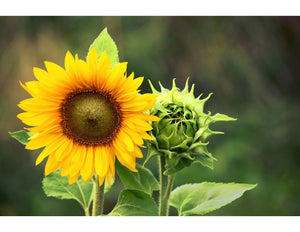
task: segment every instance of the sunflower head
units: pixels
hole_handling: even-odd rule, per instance
[[[231,121],[236,119],[230,117],[222,114],[217,114],[212,117],[210,112],[206,113],[203,112],[205,102],[210,98],[211,94],[204,99],[200,99],[201,95],[195,99],[194,92],[194,84],[189,92],[188,79],[186,82],[185,88],[180,92],[175,83],[175,78],[173,81],[173,86],[171,90],[166,89],[160,84],[161,92],[157,91],[149,81],[153,93],[158,96],[156,105],[150,110],[150,114],[160,117],[162,119],[157,122],[152,122],[153,130],[149,132],[153,139],[152,141],[149,141],[149,147],[147,160],[156,155],[163,155],[166,159],[166,170],[164,174],[171,175],[194,162],[199,162],[205,166],[212,168],[215,159],[207,149],[208,141],[207,141],[210,136],[216,134],[221,134],[224,132],[212,131],[209,127],[210,125],[218,121]]]
[[[71,93],[65,100],[60,109],[62,117],[61,125],[66,136],[80,144],[85,145],[94,145],[109,144],[111,140],[118,132],[120,128],[122,117],[122,112],[118,103],[107,93],[98,94],[100,93],[96,90],[89,90],[82,92],[80,91]]]
[[[125,74],[128,63],[121,63],[112,68],[110,59],[104,51],[98,58],[97,49],[93,48],[89,53],[86,61],[79,59],[77,55],[73,57],[68,51],[65,58],[65,69],[51,62],[45,62],[47,71],[34,67],[34,74],[37,80],[28,82],[22,86],[32,97],[19,103],[19,107],[25,111],[17,116],[22,122],[29,126],[28,130],[34,133],[30,138],[26,148],[31,150],[44,148],[36,161],[37,166],[44,159],[48,157],[45,169],[45,176],[61,168],[61,176],[69,175],[69,184],[74,183],[80,174],[84,182],[88,181],[97,172],[100,186],[106,177],[109,183],[115,172],[115,157],[122,164],[132,171],[137,171],[135,167],[136,157],[141,158],[142,154],[140,150],[144,143],[143,139],[153,139],[145,132],[153,128],[146,121],[156,121],[160,118],[144,113],[156,103],[156,95],[150,94],[140,94],[138,89],[143,81],[143,76],[135,79],[133,73],[127,77]]]

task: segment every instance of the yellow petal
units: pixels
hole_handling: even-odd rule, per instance
[[[136,125],[136,127],[141,129],[142,130],[148,131],[153,129],[151,125],[148,123],[142,120],[138,119],[131,119],[133,120],[129,120],[135,125]]]
[[[88,147],[84,150],[86,150],[86,157],[85,162],[83,166],[80,171],[83,181],[83,182],[87,182],[93,176],[95,171],[94,164],[94,149],[91,145],[91,147]]]
[[[157,116],[145,114],[143,113],[137,113],[135,114],[134,115],[134,116],[143,120],[150,121],[158,121],[162,118],[157,117]]]
[[[100,89],[102,89],[104,87],[107,80],[111,72],[111,62],[109,58],[106,53],[106,51],[104,51],[101,55],[97,64],[97,77],[95,81],[96,81],[96,86]]]
[[[58,113],[59,112],[49,112],[45,114],[43,113],[42,113],[25,112],[17,115],[18,118],[24,123],[30,126],[37,126],[41,125],[50,120],[54,118],[56,118],[60,117]]]
[[[61,106],[60,105],[55,103],[56,102],[51,102],[43,100],[38,100],[35,98],[30,98],[25,100],[24,100],[19,103],[18,106],[25,111],[38,112],[43,112],[54,111],[58,110]]]
[[[135,157],[133,157],[130,153],[123,150],[121,150],[121,148],[118,142],[114,142],[113,146],[114,152],[118,159],[121,163],[122,165],[126,167],[132,171],[137,172],[136,168],[135,167]]]
[[[37,133],[45,131],[49,131],[49,128],[52,128],[54,132],[55,132],[59,133],[63,131],[62,130],[60,123],[61,119],[57,117],[58,118],[54,117],[53,118],[46,121],[42,124],[38,126],[30,128],[28,128],[28,130],[34,133]]]
[[[153,139],[147,132],[140,130],[138,132],[142,137],[143,138],[149,140],[153,140]]]
[[[70,52],[68,50],[65,57],[65,69],[68,70],[71,65],[74,64],[74,58]]]
[[[126,79],[126,83],[124,84],[124,88],[126,91],[130,91],[137,90],[140,86],[142,83],[144,79],[144,77],[139,77],[133,80],[130,79],[130,76],[131,78],[133,74],[131,75]]]
[[[34,81],[31,81],[26,83],[26,85],[22,84],[21,80],[20,82],[19,82],[22,87],[32,96],[34,97],[38,93],[38,89],[36,87],[36,83],[38,82]]]
[[[137,158],[143,158],[143,154],[140,149],[140,147],[139,149],[136,145],[135,147],[134,154]]]
[[[53,143],[57,141],[57,140],[60,136],[60,134],[36,134],[28,139],[30,139],[30,140],[26,146],[24,147],[29,150],[33,150],[38,149],[47,145],[51,143]]]
[[[64,141],[64,142],[56,151],[55,155],[55,159],[59,162],[63,160],[66,156],[70,155],[71,149],[72,151],[73,142],[66,138]]]
[[[109,149],[109,153],[110,155],[108,156],[109,164],[110,173],[112,174],[114,180],[115,176],[115,155],[113,153],[113,148],[110,147]]]
[[[72,166],[70,170],[71,173],[80,171],[85,161],[86,157],[86,152],[82,152],[86,150],[84,146],[77,146],[77,149],[75,149],[74,154],[72,157],[71,164]],[[76,154],[76,157],[73,157],[75,156]]]
[[[46,83],[49,78],[50,80],[48,73],[46,71],[36,67],[34,67],[33,70],[34,75],[38,81],[43,82],[45,82]]]
[[[125,102],[130,101],[136,97],[139,91],[134,91],[130,92],[126,92],[123,94],[116,95],[117,101],[118,102]]]
[[[36,161],[36,165],[40,164],[44,159],[45,158],[51,153],[54,153],[57,149],[64,141],[64,137],[61,135],[57,137],[55,142],[51,143],[45,147],[43,151],[41,152]]]
[[[52,62],[47,61],[43,62],[45,63],[46,68],[49,74],[50,73],[51,73],[55,75],[61,75],[59,76],[55,76],[55,78],[64,79],[63,77],[67,77],[66,74],[65,70],[63,68],[56,64]]]
[[[135,144],[139,145],[143,145],[144,143],[143,138],[142,140],[142,136],[139,135],[134,129],[136,127],[131,128],[133,127],[127,126],[123,126],[122,129],[133,141]]]
[[[134,77],[134,73],[130,73],[132,74],[126,78],[122,86],[120,86],[120,88],[116,94],[117,94],[117,97],[122,94],[129,92],[136,91],[142,83],[144,79],[144,77],[140,77],[135,79],[133,79]]]
[[[97,68],[97,59],[98,57],[96,48],[92,48],[88,54],[87,59],[88,74],[87,72],[88,80],[90,81],[90,85],[92,86],[96,86],[97,82],[96,80],[97,78],[96,72]]]
[[[88,54],[87,59],[87,63],[90,64],[94,64],[96,65],[98,57],[97,51],[96,47],[95,47],[91,49]]]
[[[70,172],[71,166],[71,157],[69,156],[65,157],[64,158],[61,162],[61,176],[65,176],[75,174]]]
[[[153,94],[145,94],[138,96],[133,100],[129,102],[126,102],[122,103],[122,108],[127,111],[134,111],[134,112],[138,111],[142,112],[145,111],[153,106],[156,102],[156,100],[157,96]]]
[[[121,130],[118,135],[118,139],[128,151],[134,151],[134,145],[132,139],[125,133],[123,133],[125,132]]]
[[[99,186],[102,186],[104,182],[105,177],[102,177],[98,176]]]
[[[73,152],[74,152],[72,156],[72,162],[79,162],[81,159],[82,161],[83,153],[82,151],[84,147],[79,145],[74,145],[77,147],[75,147]]]
[[[71,184],[75,183],[78,178],[80,173],[78,171],[76,174],[71,176],[72,175],[69,175],[68,180],[70,185],[73,185]]]
[[[107,156],[109,155],[107,149],[104,147],[98,147],[96,148],[95,149],[95,169],[98,175],[101,176],[105,176],[106,173],[108,168],[108,158]]]
[[[53,172],[57,171],[60,167],[60,163],[56,162],[54,156],[55,155],[50,155],[48,158],[45,168],[45,176],[46,176]]]
[[[124,78],[124,74],[127,68],[127,62],[123,62],[123,63],[118,64],[112,71],[108,78],[106,82],[106,87],[109,91],[113,91],[116,92],[116,89],[120,89],[115,87],[117,86],[122,86],[123,83],[125,79]]]

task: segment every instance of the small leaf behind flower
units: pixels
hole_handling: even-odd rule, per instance
[[[29,142],[28,138],[32,136],[34,134],[31,132],[27,132],[23,130],[19,130],[21,131],[12,132],[8,132],[11,136],[19,142],[23,144],[24,145],[25,145]]]
[[[198,215],[203,215],[215,210],[226,205],[230,203],[236,199],[242,196],[244,192],[253,189],[258,185],[248,184],[226,183],[220,183],[204,182],[199,184],[189,184],[183,185],[179,187],[172,191],[169,202],[170,206],[175,207],[178,211],[179,216]]]
[[[79,177],[77,181],[73,184],[69,185],[67,176],[63,177],[61,176],[60,171],[60,170],[57,171],[52,173],[45,177],[42,182],[43,186],[43,189],[45,193],[48,197],[54,197],[60,199],[73,199],[77,201],[84,209],[89,209],[91,203],[93,198],[93,184],[92,180],[89,181],[85,183],[83,183],[81,177]]]
[[[120,193],[119,198],[117,204],[110,214],[108,215],[115,216],[158,216],[158,208],[153,198],[148,194],[142,191],[125,189]]]
[[[153,190],[159,190],[160,187],[158,182],[149,169],[146,168],[138,164],[136,164],[136,168],[139,172],[133,172],[128,169],[122,165],[117,161],[116,164],[116,168],[119,175],[124,185],[127,189],[131,189],[140,190],[145,192],[151,195]]]
[[[118,50],[116,44],[108,33],[107,30],[107,28],[105,28],[94,41],[90,46],[89,51],[93,48],[96,47],[98,55],[100,56],[105,50],[106,52],[108,57],[110,58],[111,62],[112,68],[118,64],[119,64]]]

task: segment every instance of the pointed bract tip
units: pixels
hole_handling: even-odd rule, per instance
[[[164,88],[159,80],[160,89],[161,87],[161,92],[163,92]]]
[[[153,94],[159,94],[159,93],[154,87],[150,80],[148,80],[148,82],[152,91]]]
[[[209,99],[210,99],[210,98],[213,93],[210,93],[206,98],[202,99],[201,100],[205,102]]]
[[[190,94],[194,95],[192,94],[194,94],[194,90],[195,84],[192,84],[191,91],[190,89]]]
[[[191,77],[188,77],[186,81],[185,86],[182,92],[185,93],[189,92],[188,91],[189,85],[188,81],[189,83],[189,78]]]
[[[173,78],[172,83],[172,89],[176,89],[177,88],[176,85],[176,81],[175,83],[176,78]]]

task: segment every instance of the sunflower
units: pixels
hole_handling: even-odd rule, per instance
[[[78,58],[77,54],[73,57],[71,53],[67,52],[65,58],[65,69],[51,62],[45,62],[47,71],[37,68],[32,69],[37,81],[30,81],[21,86],[33,97],[20,102],[19,107],[25,111],[17,116],[25,124],[32,127],[26,129],[34,133],[29,139],[26,149],[32,150],[44,148],[36,160],[36,165],[40,164],[48,156],[45,168],[45,176],[61,168],[61,176],[68,176],[69,184],[73,184],[80,174],[84,182],[90,180],[97,172],[100,186],[106,177],[109,185],[115,174],[115,159],[117,158],[122,165],[135,172],[136,157],[140,159],[143,155],[139,147],[143,147],[143,139],[152,139],[146,131],[153,129],[146,121],[156,121],[160,119],[144,113],[156,103],[156,96],[152,94],[140,94],[138,89],[143,81],[143,77],[134,78],[134,72],[126,77],[127,62],[121,63],[112,68],[110,59],[104,51],[99,58],[95,47],[88,54],[86,62]]]

